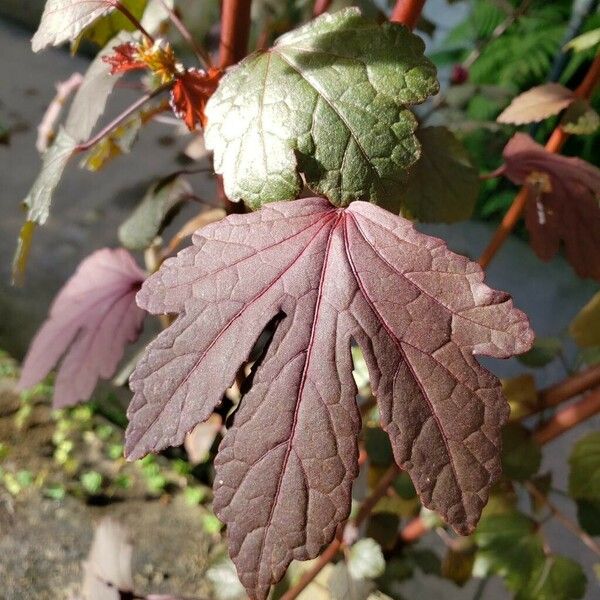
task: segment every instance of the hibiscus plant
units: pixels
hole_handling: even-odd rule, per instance
[[[214,460],[212,508],[226,527],[229,552],[246,593],[255,600],[264,600],[279,581],[278,597],[293,599],[319,578],[334,598],[394,598],[399,567],[435,572],[458,583],[499,574],[518,598],[579,598],[587,579],[580,564],[548,546],[540,525],[547,515],[556,517],[597,554],[600,517],[600,439],[596,432],[581,438],[571,453],[569,491],[579,511],[576,519],[565,516],[553,501],[554,483],[540,468],[542,446],[600,410],[600,298],[597,294],[575,319],[569,333],[581,350],[565,381],[538,391],[531,372],[502,382],[476,358],[521,356],[526,366],[544,366],[561,354],[563,342],[536,340],[527,316],[514,306],[510,294],[486,286],[484,270],[523,216],[532,251],[545,261],[562,251],[578,276],[600,281],[600,170],[584,158],[559,154],[570,136],[595,136],[599,121],[592,97],[599,76],[598,35],[556,50],[577,63],[563,84],[553,80],[521,93],[494,90],[474,71],[485,45],[461,54],[454,48],[428,58],[420,32],[432,26],[421,14],[425,1],[361,2],[361,9],[342,2],[261,2],[222,0],[219,23],[199,36],[186,24],[186,10],[172,0],[48,0],[32,44],[34,52],[63,42],[101,46],[84,77],[72,81],[59,103],[73,93],[65,120],[57,124],[58,110],[49,110],[42,129],[43,166],[25,201],[27,213],[14,261],[14,278],[26,282],[26,262],[36,229],[47,221],[63,170],[75,158],[94,171],[132,149],[140,129],[157,118],[183,129],[217,182],[217,198],[197,202],[191,166],[157,180],[118,231],[122,247],[101,249],[88,256],[58,294],[23,363],[20,387],[29,389],[57,366],[53,405],[65,408],[90,399],[98,380],[111,378],[152,314],[163,329],[134,359],[125,446],[129,461],[182,444],[198,425],[218,415],[220,444]],[[451,251],[442,240],[423,233],[420,223],[468,220],[497,189],[510,197],[498,229],[478,262]],[[498,4],[501,18],[484,43],[498,43],[544,2],[476,3],[475,17],[482,4]],[[96,128],[120,77],[137,82],[140,98],[110,122]],[[506,139],[487,169],[469,156],[474,131]],[[429,530],[438,531],[446,547],[442,563],[429,569],[414,545]],[[476,120],[465,106],[494,92],[494,115]],[[166,227],[182,205],[196,206],[195,214],[174,233]],[[451,54],[455,69],[440,93],[437,70]],[[292,576],[290,562],[318,559]],[[217,29],[220,49],[209,47]]]

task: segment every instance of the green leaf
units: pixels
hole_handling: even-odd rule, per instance
[[[378,544],[386,550],[390,550],[396,545],[398,538],[398,532],[400,520],[397,514],[386,512],[379,512],[371,515],[367,526],[366,535],[376,540]]]
[[[387,467],[394,461],[392,448],[387,433],[379,427],[366,427],[364,430],[365,446],[370,463],[375,466],[383,467]]]
[[[118,234],[120,242],[128,249],[142,249],[148,247],[156,236],[160,234],[164,228],[174,216],[183,203],[193,191],[188,181],[179,175],[171,175],[151,186],[140,203],[130,217],[119,227]]]
[[[506,477],[520,481],[528,479],[537,473],[540,466],[542,457],[539,445],[535,443],[529,431],[524,427],[517,423],[512,423],[503,429],[502,440],[502,461],[503,473]]]
[[[478,196],[480,184],[478,172],[471,164],[466,150],[453,133],[446,128],[441,127],[428,127],[417,130],[416,135],[421,145],[421,157],[411,170],[408,180],[397,198],[392,202],[384,202],[385,206],[397,213],[400,206],[404,215],[425,222],[441,222],[450,223],[468,219],[472,214]]]
[[[73,47],[74,52],[83,39],[89,40],[103,49],[111,39],[121,32],[131,32],[136,31],[136,28],[130,20],[121,12],[117,10],[103,16],[84,29],[74,42]],[[123,4],[131,13],[135,18],[139,21],[144,13],[148,0],[122,0]]]
[[[121,155],[129,153],[136,140],[144,121],[143,111],[142,111],[126,121],[93,146],[86,156],[84,156],[80,163],[80,167],[88,170],[95,173],[105,167],[108,162]]]
[[[583,597],[586,586],[586,577],[580,565],[569,559],[561,556],[548,556],[531,575],[528,584],[516,594],[515,600],[575,600]]]
[[[577,500],[577,516],[580,527],[590,535],[595,536],[600,536],[600,500],[596,500],[592,501],[588,500]]]
[[[568,133],[578,135],[589,135],[595,133],[600,124],[600,117],[594,108],[592,108],[588,102],[584,100],[578,99],[567,109],[561,121],[562,128]]]
[[[587,434],[574,445],[569,458],[570,471],[569,476],[569,494],[574,498],[580,500],[585,500],[596,501],[600,500],[600,431]]]
[[[103,479],[101,474],[95,471],[84,472],[80,477],[80,481],[85,491],[92,495],[97,494],[101,490],[102,484]]]
[[[58,45],[64,42],[75,40],[81,32],[98,18],[115,10],[115,6],[105,0],[47,0],[39,27],[32,39],[32,48],[34,52],[41,50],[50,45]]]
[[[569,332],[579,347],[586,348],[590,348],[600,346],[600,292],[597,292],[585,306],[581,310],[573,320],[570,325]]]
[[[535,532],[535,523],[525,515],[516,511],[495,515],[483,516],[474,534],[478,548],[474,570],[474,575],[481,576],[496,574],[504,578],[508,587],[514,591],[526,586],[532,573],[544,560],[544,554],[541,539]]]
[[[366,538],[358,541],[352,545],[347,558],[347,566],[350,576],[355,579],[376,578],[383,574],[385,567],[385,560],[380,546],[374,539]]]
[[[513,378],[501,380],[503,394],[509,403],[511,420],[516,420],[530,414],[539,404],[539,400],[534,377],[529,373],[525,373]]]
[[[529,367],[536,368],[540,368],[545,366],[554,360],[560,353],[562,349],[562,341],[556,338],[549,337],[545,338],[536,338],[532,349],[525,353],[518,356],[517,359],[523,364]]]
[[[335,205],[344,206],[356,198],[376,202],[393,197],[404,178],[404,171],[419,158],[419,144],[414,134],[416,119],[406,107],[423,101],[438,90],[434,65],[423,56],[424,43],[401,25],[390,23],[380,25],[364,19],[357,9],[347,9],[333,14],[326,14],[281,37],[271,50],[249,56],[224,77],[206,107],[208,125],[205,134],[207,148],[214,150],[216,171],[224,175],[225,191],[232,200],[244,199],[254,209],[266,202],[296,198],[302,187],[301,171],[312,190],[329,198]]]
[[[462,586],[470,580],[472,573],[475,556],[473,549],[460,550],[456,550],[449,548],[446,553],[442,562],[442,576],[451,580],[458,585]]]
[[[600,43],[600,28],[596,28],[596,29],[586,32],[574,38],[564,46],[565,51],[569,49],[579,52],[592,48]]]
[[[28,209],[27,220],[39,224],[44,224],[48,217],[53,194],[61,178],[65,168],[76,147],[76,141],[61,127],[55,140],[43,157],[43,163],[41,171],[38,176],[24,202]]]

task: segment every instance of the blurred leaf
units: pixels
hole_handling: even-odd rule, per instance
[[[569,475],[569,494],[574,498],[580,500],[600,501],[600,431],[596,431],[588,434],[576,442],[572,449],[569,459],[570,470]]]
[[[227,557],[223,557],[209,568],[205,575],[212,585],[215,600],[246,600],[247,596],[244,588],[238,578],[233,562]]]
[[[503,473],[506,477],[520,481],[528,479],[536,473],[540,467],[542,455],[540,447],[533,439],[529,430],[517,423],[511,423],[504,428],[502,438],[502,461]]]
[[[577,516],[580,527],[590,535],[595,536],[600,536],[600,500],[576,500],[577,510]]]
[[[355,579],[373,579],[382,575],[385,569],[385,560],[380,546],[373,538],[365,538],[358,541],[351,546],[347,559],[347,566],[350,576]]]
[[[531,478],[531,483],[545,499],[547,497],[551,489],[552,481],[552,473],[548,472]],[[545,508],[546,503],[536,496],[537,495],[529,494],[533,512],[537,512]]]
[[[514,600],[574,600],[584,597],[586,586],[586,578],[581,566],[570,559],[560,556],[547,556],[543,562],[531,574],[526,586],[519,590]]]
[[[367,525],[366,534],[369,538],[373,538],[380,546],[386,550],[392,549],[396,544],[398,540],[398,534],[400,522],[400,518],[396,514],[384,512],[380,512],[371,515]]]
[[[210,454],[210,450],[223,426],[223,421],[221,416],[214,412],[207,420],[196,425],[192,431],[185,436],[184,446],[190,463],[194,465],[202,463],[208,459]]]
[[[516,511],[512,512],[482,517],[474,534],[478,547],[474,569],[474,576],[484,576],[492,574],[497,574],[504,578],[509,588],[514,591],[521,589],[528,584],[532,572],[538,568],[544,561],[544,554],[541,540],[536,531],[536,526],[534,522],[522,513]]]
[[[413,546],[413,547],[405,549],[405,555],[407,560],[424,574],[441,576],[442,568],[441,561],[438,555],[432,550],[425,548],[418,548]]]
[[[572,103],[576,97],[573,91],[557,83],[550,82],[530,89],[514,98],[510,104],[497,118],[498,123],[520,125],[540,121],[557,114]]]
[[[349,570],[344,562],[339,562],[334,566],[328,581],[328,587],[333,600],[367,600],[371,592],[375,589],[375,585],[370,581],[359,578],[355,578],[350,574]]]
[[[101,17],[96,20],[90,25],[86,27],[72,44],[72,50],[74,53],[83,39],[88,40],[103,49],[113,37],[121,32],[133,32],[137,29],[133,24],[122,12],[117,10]],[[122,0],[123,4],[138,21],[142,18],[148,0]]]
[[[576,100],[565,112],[562,118],[561,123],[562,128],[568,133],[578,135],[589,135],[595,133],[600,124],[600,117],[594,108],[592,108],[588,102],[584,100]]]
[[[84,158],[80,162],[81,167],[93,172],[99,171],[109,162],[120,155],[129,153],[134,143],[143,124],[142,116],[138,114],[129,119],[115,129],[108,135],[95,144]]]
[[[386,467],[392,464],[394,459],[391,445],[388,434],[379,427],[366,427],[364,431],[365,447],[371,464],[377,467]]]
[[[121,74],[111,75],[109,65],[104,61],[105,57],[113,52],[113,46],[122,44],[132,39],[130,34],[122,34],[113,38],[108,46],[97,54],[86,71],[83,81],[76,93],[70,108],[65,124],[65,129],[78,143],[88,139],[95,125],[105,109],[107,100],[120,78]]]
[[[379,500],[373,509],[373,513],[392,513],[402,517],[414,517],[418,513],[420,506],[420,501],[416,494],[413,498],[405,499],[396,494],[391,494],[383,497]]]
[[[47,0],[39,27],[32,39],[32,48],[34,52],[41,50],[50,45],[59,45],[67,41],[75,40],[81,31],[100,17],[115,10],[115,5],[103,0]],[[123,2],[127,5],[127,0]]]
[[[561,339],[549,337],[543,338],[536,338],[533,345],[532,349],[525,353],[518,356],[517,359],[523,364],[529,367],[536,368],[540,368],[545,366],[554,360],[560,353],[562,349],[562,344]]]
[[[160,234],[194,190],[186,179],[179,175],[171,175],[150,186],[140,203],[126,221],[121,224],[118,231],[119,240],[128,249],[143,249],[149,246],[156,236]]]
[[[417,494],[414,485],[411,480],[409,475],[403,470],[394,481],[393,484],[394,489],[399,496],[403,499],[408,500],[415,498]]]
[[[62,176],[64,170],[76,147],[76,141],[65,129],[61,127],[53,143],[43,156],[43,163],[41,171],[24,201],[25,205],[28,209],[27,220],[41,224],[45,223],[48,217],[53,194]]]
[[[566,44],[565,49],[566,50],[570,49],[579,52],[592,48],[600,43],[600,27],[584,33],[572,39]]]
[[[517,420],[522,417],[531,413],[538,405],[538,395],[534,378],[530,373],[525,373],[513,378],[501,380],[502,390],[510,406],[510,416],[511,420]]]
[[[80,481],[82,485],[86,492],[92,495],[96,494],[100,491],[102,487],[102,483],[103,479],[101,474],[95,471],[89,471],[84,473],[80,477]]]
[[[580,311],[572,321],[569,328],[569,332],[579,347],[587,348],[600,346],[600,292],[597,292],[585,306]]]
[[[416,135],[422,147],[421,157],[411,169],[406,183],[402,186],[399,199],[385,200],[382,205],[396,213],[400,205],[402,214],[424,222],[444,222],[449,223],[467,219],[471,216],[478,196],[480,182],[477,170],[472,166],[466,150],[453,133],[444,127],[425,127],[417,130]]]
[[[470,580],[475,559],[475,552],[473,548],[469,548],[463,551],[448,548],[442,562],[442,576],[453,581],[459,586],[463,586],[466,582]]]

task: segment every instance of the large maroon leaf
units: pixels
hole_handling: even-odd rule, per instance
[[[567,157],[551,153],[526,134],[517,133],[504,148],[505,175],[516,184],[529,186],[531,191],[525,213],[525,219],[534,251],[543,260],[550,260],[559,250],[561,240],[564,244],[566,256],[579,276],[600,280],[600,170],[584,160],[574,157]]]
[[[505,357],[528,350],[533,337],[525,315],[514,308],[508,295],[485,287],[479,266],[449,251],[442,241],[416,232],[410,222],[368,203],[354,202],[346,209],[337,209],[321,198],[310,198],[267,205],[257,213],[231,216],[196,232],[192,246],[168,261],[142,286],[137,302],[152,313],[181,313],[175,322],[148,347],[130,381],[135,394],[129,409],[126,454],[133,459],[168,446],[182,444],[186,432],[210,415],[266,325],[279,313],[284,313],[252,384],[221,444],[216,463],[214,510],[229,527],[230,550],[241,580],[255,599],[265,598],[271,583],[281,578],[290,560],[312,558],[331,540],[338,525],[349,515],[351,485],[358,471],[356,437],[360,427],[350,349],[353,338],[362,347],[385,427],[391,438],[397,463],[409,472],[425,504],[439,511],[458,532],[471,532],[488,497],[489,488],[499,475],[500,430],[509,413],[497,379],[475,361],[473,353]]]
[[[63,407],[73,405],[90,397],[99,378],[108,378],[113,375],[127,345],[138,337],[145,314],[135,303],[135,296],[145,278],[145,274],[136,264],[130,253],[123,249],[100,249],[85,259],[54,300],[48,317],[34,338],[25,359],[19,384],[21,389],[27,388],[42,380],[64,355],[56,379],[54,393],[54,407]]]

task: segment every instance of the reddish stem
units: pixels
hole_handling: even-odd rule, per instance
[[[397,0],[390,18],[391,21],[401,23],[405,25],[410,29],[414,29],[419,19],[426,0]]]
[[[220,49],[220,67],[223,69],[236,63],[246,56],[247,51],[251,21],[250,16],[251,0],[223,0],[222,7]]]
[[[563,433],[600,412],[600,389],[586,395],[582,399],[559,411],[548,421],[535,430],[533,437],[537,443],[541,445],[550,442]]]
[[[115,0],[110,3],[123,14],[149,41],[149,42],[154,43],[154,39],[144,28],[136,17],[129,11],[127,7],[122,4],[119,0]]]
[[[540,407],[542,409],[554,406],[562,402],[593,388],[600,386],[600,363],[565,379],[541,391],[539,395]]]
[[[319,16],[328,10],[331,4],[331,0],[315,0],[313,11],[313,17]]]
[[[528,187],[524,186],[520,190],[496,231],[491,241],[480,257],[479,263],[482,268],[486,268],[514,228],[519,220],[525,208],[529,195]],[[591,95],[600,78],[600,54],[598,54],[589,69],[583,81],[574,92],[575,96],[582,99],[588,99]],[[555,129],[547,142],[545,147],[548,152],[559,153],[569,135],[559,125]]]
[[[329,562],[335,558],[343,543],[343,532],[344,528],[340,527],[334,540],[317,559],[312,567],[303,574],[298,583],[288,590],[281,598],[281,600],[294,600],[314,579],[318,574]],[[377,485],[363,503],[356,516],[351,522],[356,529],[363,523],[379,500],[386,494],[390,486],[399,473],[401,469],[394,463],[388,469],[379,481]]]

